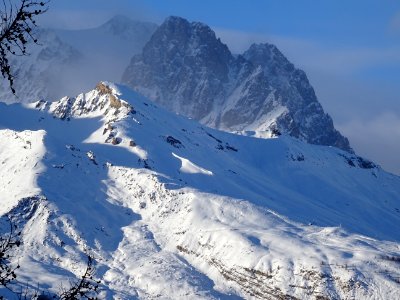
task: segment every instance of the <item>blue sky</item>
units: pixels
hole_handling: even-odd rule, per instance
[[[168,15],[177,15],[204,22],[213,26],[248,31],[256,33],[270,33],[294,36],[310,39],[319,39],[325,42],[334,44],[339,43],[369,45],[371,41],[392,44],[398,43],[398,36],[391,34],[388,25],[400,10],[400,2],[393,0],[357,0],[351,1],[329,0],[320,1],[312,0],[286,0],[281,1],[261,0],[246,1],[242,0],[201,0],[196,1],[180,0],[119,0],[115,1],[97,0],[51,0],[51,10],[91,13],[95,15],[87,15],[86,20],[82,20],[82,24],[86,23],[91,26],[92,19],[96,20],[98,16],[110,16],[116,12],[127,13],[136,17],[143,17],[159,23]],[[74,28],[73,24],[67,25]]]
[[[305,70],[325,110],[333,117],[336,127],[349,137],[351,144],[359,154],[376,161],[392,172],[400,173],[400,102],[400,1],[390,0],[259,0],[246,1],[242,0],[114,0],[51,0],[49,12],[41,18],[44,26],[79,29],[98,26],[116,14],[123,14],[133,18],[161,23],[168,15],[178,15],[193,21],[201,21],[211,26],[221,38],[236,53],[243,51],[253,42],[273,42],[297,66]]]

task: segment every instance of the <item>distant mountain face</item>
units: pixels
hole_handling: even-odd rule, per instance
[[[101,80],[108,80],[115,81],[119,80],[130,59],[133,54],[140,53],[143,47],[158,26],[152,23],[135,21],[123,16],[115,16],[104,24],[96,28],[84,30],[54,30],[50,29],[40,30],[37,35],[40,45],[30,45],[29,56],[14,58],[13,67],[17,77],[15,84],[17,97],[11,94],[6,82],[1,83],[3,87],[0,91],[0,100],[10,102],[29,102],[41,99],[54,100],[70,94],[75,94],[85,89],[89,89]]]
[[[268,44],[254,44],[242,55],[233,55],[208,26],[195,22],[191,23],[179,17],[169,17],[156,31],[143,49],[142,53],[133,57],[129,66],[124,73],[122,81],[172,111],[196,119],[209,126],[224,130],[239,132],[250,135],[270,137],[281,132],[314,144],[334,146],[351,152],[349,141],[334,128],[331,117],[324,112],[304,72],[295,68],[275,46]]]
[[[96,261],[96,278],[101,279],[99,299],[156,299],[207,299],[400,299],[399,279],[400,213],[400,177],[389,174],[371,162],[336,148],[311,145],[287,136],[271,139],[256,139],[215,130],[164,110],[126,87],[101,82],[91,91],[54,102],[41,101],[24,106],[0,104],[0,224],[8,214],[22,233],[22,244],[10,259],[22,266],[17,271],[18,279],[40,289],[49,287],[53,292],[72,275],[79,279],[85,266],[85,253],[92,253]],[[0,286],[0,296],[8,291]]]

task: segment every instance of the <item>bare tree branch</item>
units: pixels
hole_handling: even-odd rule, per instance
[[[99,299],[96,297],[97,295],[100,281],[95,280],[94,277],[95,270],[92,257],[89,255],[86,269],[80,280],[73,282],[68,290],[64,290],[60,295],[60,300],[72,300],[85,299],[92,300]]]
[[[10,262],[10,253],[15,247],[19,247],[21,245],[20,238],[21,233],[16,231],[16,226],[12,224],[10,218],[8,218],[10,228],[8,233],[0,237],[0,286],[10,289],[10,285],[16,279],[16,275],[15,271],[20,268],[19,263],[17,266],[13,267]],[[3,299],[1,295],[0,299]]]
[[[48,10],[47,5],[49,1],[21,0],[20,4],[18,7],[11,4],[10,0],[2,0],[2,6],[0,10],[0,66],[1,74],[9,83],[11,89],[14,94],[16,92],[13,85],[15,77],[11,69],[10,62],[10,56],[21,56],[28,55],[26,46],[29,41],[31,41],[37,44],[38,42],[32,33],[34,28],[36,27],[36,17],[44,13]]]

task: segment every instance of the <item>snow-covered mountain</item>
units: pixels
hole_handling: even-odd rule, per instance
[[[400,257],[400,178],[386,172],[371,162],[336,148],[309,144],[285,135],[271,139],[257,139],[214,130],[181,116],[170,113],[125,87],[102,82],[92,91],[52,103],[42,101],[28,105],[0,105],[0,215],[8,213],[23,231],[23,244],[14,257],[22,267],[18,274],[20,281],[54,290],[71,276],[80,276],[85,263],[85,254],[88,250],[97,260],[97,276],[102,279],[101,296],[107,299],[237,299],[399,299]]]
[[[17,77],[15,84],[17,92],[17,98],[13,95],[8,87],[8,83],[4,79],[0,93],[0,100],[10,102],[29,102],[44,99],[53,101],[67,95],[76,94],[84,90],[88,90],[101,80],[119,81],[124,70],[133,54],[140,53],[143,47],[157,27],[154,23],[135,21],[123,16],[117,15],[104,24],[96,28],[83,30],[66,30],[42,29],[36,34],[40,45],[31,45],[29,51],[30,55],[25,57],[17,57],[13,59],[13,69]]]
[[[309,143],[334,146],[352,152],[348,140],[335,129],[331,117],[324,112],[306,75],[303,71],[295,68],[275,46],[268,44],[254,44],[242,55],[233,55],[225,44],[221,42],[207,25],[196,22],[191,23],[181,17],[169,17],[157,30],[143,49],[142,53],[133,57],[129,66],[125,71],[122,81],[136,90],[168,109],[195,119],[206,125],[228,131],[261,137],[270,137],[284,132]]]

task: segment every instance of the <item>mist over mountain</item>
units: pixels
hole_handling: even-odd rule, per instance
[[[196,22],[191,23],[181,17],[169,17],[156,31],[143,49],[142,53],[133,57],[129,66],[125,71],[122,81],[141,93],[170,110],[198,120],[205,125],[224,130],[260,137],[269,137],[283,133],[314,144],[334,146],[352,152],[348,140],[334,128],[332,118],[324,112],[304,72],[295,68],[275,46],[268,44],[254,44],[243,55],[233,55],[225,44],[216,38],[215,34],[207,25]]]
[[[117,15],[102,25],[96,28],[83,30],[55,30],[56,34],[65,42],[75,47],[79,51],[85,55],[85,64],[80,68],[79,72],[83,72],[90,80],[90,85],[80,88],[80,90],[90,88],[102,80],[119,81],[122,73],[128,64],[132,55],[141,52],[143,47],[156,29],[157,25],[153,23],[133,20],[125,16]],[[91,72],[86,75],[85,70],[90,70]],[[63,95],[75,94],[77,93],[70,93]]]
[[[16,96],[12,93],[6,80],[1,81],[0,97],[1,101],[10,102],[28,102],[35,101],[39,99],[52,99],[68,91],[70,87],[66,87],[72,82],[71,74],[84,63],[84,55],[74,47],[64,42],[56,35],[54,31],[47,29],[42,29],[36,32],[37,38],[41,40],[41,45],[29,45],[29,56],[12,57],[11,63],[15,77],[14,83],[16,91]]]
[[[30,102],[42,99],[49,100],[55,100],[67,95],[73,95],[92,87],[101,80],[119,81],[122,73],[126,67],[132,55],[140,52],[158,25],[152,23],[136,21],[124,16],[118,15],[97,28],[81,30],[40,29],[37,33],[39,45],[30,44],[29,51],[29,56],[13,58],[12,63],[16,77],[15,84],[17,92],[15,97],[8,88],[8,83],[3,80],[0,92],[0,100],[10,102]]]

